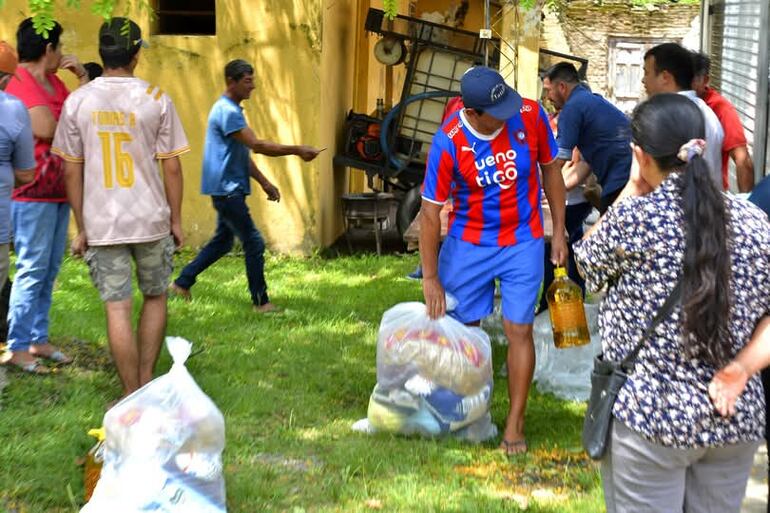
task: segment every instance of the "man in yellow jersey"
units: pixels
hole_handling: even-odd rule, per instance
[[[104,67],[104,74],[68,97],[54,139],[52,151],[64,158],[67,193],[79,232],[71,244],[74,255],[84,255],[93,281],[105,305],[109,343],[126,396],[150,381],[164,335],[166,323],[166,292],[172,270],[174,246],[182,243],[181,214],[182,192],[182,173],[179,155],[189,151],[187,140],[171,99],[159,89],[133,75],[143,43],[139,27],[129,19],[116,17],[102,25],[99,34],[99,51]],[[144,297],[135,343],[132,325],[132,259],[135,263],[139,287]],[[158,171],[158,160],[161,164],[162,176]]]

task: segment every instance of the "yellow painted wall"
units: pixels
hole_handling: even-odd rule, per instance
[[[347,171],[343,168],[333,168],[332,163],[333,156],[342,151],[344,144],[344,126],[345,116],[352,107],[354,99],[357,37],[364,23],[358,24],[359,17],[366,15],[358,12],[359,0],[323,0],[323,46],[321,58],[321,78],[322,88],[320,111],[321,128],[319,145],[329,148],[320,155],[324,159],[319,170],[319,178],[317,200],[318,223],[320,223],[320,238],[325,246],[329,244],[341,233],[342,218],[340,198],[347,190]]]
[[[367,13],[369,8],[383,9],[383,0],[355,0],[358,15],[355,19],[352,29],[354,33],[355,43],[355,51],[350,54],[355,59],[354,74],[354,112],[370,114],[376,110],[377,99],[382,98],[387,107],[399,102],[401,95],[406,74],[406,68],[404,64],[388,67],[377,61],[373,54],[374,46],[381,37],[377,34],[367,32],[363,29]],[[361,192],[369,190],[365,172],[359,169],[349,168],[347,191],[352,192]],[[409,0],[400,0],[398,14],[409,15]],[[386,86],[388,73],[391,75],[391,86],[389,95]],[[374,187],[382,189],[383,185],[380,180],[374,180]]]
[[[386,75],[388,71],[387,67],[376,60],[373,55],[374,46],[381,37],[377,34],[364,32],[369,46],[368,73],[366,78],[368,91],[366,112],[374,112],[377,98],[383,98],[385,105],[397,104],[400,99],[406,74],[406,66],[403,64],[392,66],[390,71],[393,80],[390,97],[386,90]],[[398,14],[403,15],[409,15],[409,0],[400,0]],[[371,8],[383,9],[383,0],[371,0],[369,3]],[[363,31],[363,22],[366,16],[364,12],[359,30]]]
[[[254,64],[257,87],[244,105],[247,118],[259,137],[287,144],[307,144],[330,148],[312,163],[304,163],[297,157],[270,158],[258,155],[255,160],[259,168],[281,189],[283,198],[279,204],[267,202],[258,186],[249,201],[254,219],[273,250],[292,253],[308,253],[315,247],[328,245],[342,232],[339,199],[344,183],[343,170],[334,171],[332,164],[345,113],[352,105],[356,0],[216,0],[217,36],[148,36],[150,48],[143,50],[136,74],[165,90],[175,102],[193,151],[183,157],[185,177],[184,226],[188,244],[198,246],[213,234],[216,217],[209,198],[199,194],[202,153],[208,110],[224,89],[223,66],[231,59],[242,58]],[[60,8],[56,18],[64,27],[64,52],[76,54],[82,61],[98,60],[96,36],[101,20],[88,11],[90,2],[84,1],[81,10]],[[15,28],[27,14],[26,0],[7,0],[0,12],[0,38],[15,42]],[[131,16],[142,28],[145,35],[150,34],[150,18],[146,13],[134,12]],[[62,75],[72,88],[74,84],[65,71]]]
[[[532,11],[520,10],[517,17],[515,8],[510,8],[503,11],[501,35],[508,43],[501,46],[504,57],[501,60],[501,72],[508,83],[518,91],[522,96],[530,99],[539,100],[541,83],[538,76],[539,56],[540,10]],[[508,60],[515,65],[515,73],[509,64]]]

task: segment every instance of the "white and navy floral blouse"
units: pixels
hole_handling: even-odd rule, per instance
[[[606,284],[611,284],[600,308],[599,325],[606,359],[620,360],[631,350],[676,283],[682,271],[684,244],[683,212],[680,206],[681,176],[672,173],[654,192],[642,197],[628,198],[610,208],[597,230],[588,238],[574,245],[575,257],[583,271],[589,290],[598,291]],[[634,370],[619,394],[613,410],[614,417],[650,441],[666,446],[681,448],[710,447],[759,440],[764,436],[764,398],[762,386],[758,376],[752,378],[736,404],[736,415],[726,419],[718,415],[709,399],[707,387],[717,369],[703,361],[686,356],[681,341],[681,307],[677,307],[672,315],[663,321],[639,353]],[[759,319],[770,311],[770,224],[763,212],[746,201],[726,195],[729,219],[728,246],[731,257],[731,310],[729,325],[735,353],[747,343]]]

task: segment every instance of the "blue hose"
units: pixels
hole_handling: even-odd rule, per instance
[[[414,102],[432,98],[445,97],[450,97],[459,96],[460,93],[448,91],[430,91],[428,92],[420,93],[409,97],[394,106],[385,116],[381,124],[380,142],[382,150],[390,164],[395,167],[397,171],[403,170],[408,164],[393,155],[388,144],[387,137],[390,125],[400,109]]]

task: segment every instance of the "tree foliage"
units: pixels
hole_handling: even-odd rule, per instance
[[[81,9],[81,0],[27,0],[30,12],[34,20],[33,24],[37,32],[46,35],[53,26],[56,10],[62,8]],[[148,0],[91,0],[90,9],[92,13],[105,19],[111,18],[115,13],[128,14],[135,8],[149,12],[154,17],[154,12]],[[399,0],[383,0],[383,9],[388,19],[394,19],[398,13]],[[638,7],[653,7],[660,4],[671,3],[672,0],[626,0],[630,5]],[[516,3],[524,10],[529,10],[537,4],[537,0],[507,0],[507,2]],[[565,7],[569,0],[546,0],[546,4],[557,9]],[[682,3],[687,4],[699,3],[700,0],[678,0]],[[601,5],[604,0],[593,0],[597,5]],[[6,0],[0,0],[0,8],[4,7]]]
[[[83,8],[81,0],[27,0],[29,11],[33,18],[33,25],[37,32],[47,37],[49,30],[54,27],[55,13],[61,9],[79,9]],[[135,9],[148,12],[154,17],[154,12],[148,0],[90,0],[90,10],[93,14],[108,20],[115,14],[128,15]],[[0,0],[0,8],[4,7],[6,0]]]
[[[391,20],[395,18],[398,13],[398,0],[383,0],[383,10],[386,16]]]
[[[699,4],[701,0],[624,0],[628,5],[634,7],[654,8],[661,5],[670,4]],[[566,7],[570,0],[547,0],[546,3],[549,7],[558,9]],[[595,5],[600,6],[604,4],[606,0],[592,0]],[[520,0],[521,4],[530,3],[534,3],[533,0]]]
[[[699,4],[701,0],[625,0],[628,5],[634,7],[638,7],[653,8],[661,5],[674,3],[687,4]],[[537,4],[537,0],[507,0],[507,2],[516,3],[524,10],[529,10]],[[571,0],[546,0],[545,4],[550,8],[555,9],[563,9]],[[592,0],[595,5],[600,6],[604,4],[605,0]]]
[[[664,4],[676,3],[687,4],[699,4],[701,0],[625,0],[629,5],[635,7],[643,7],[652,8]],[[537,6],[541,8],[543,3],[536,0],[504,0],[503,4],[515,4],[525,12]],[[394,19],[398,13],[399,0],[383,0],[383,10],[389,19]],[[560,10],[566,7],[570,0],[547,0],[544,2],[549,8]],[[602,6],[605,0],[594,0],[594,4],[598,6]]]

